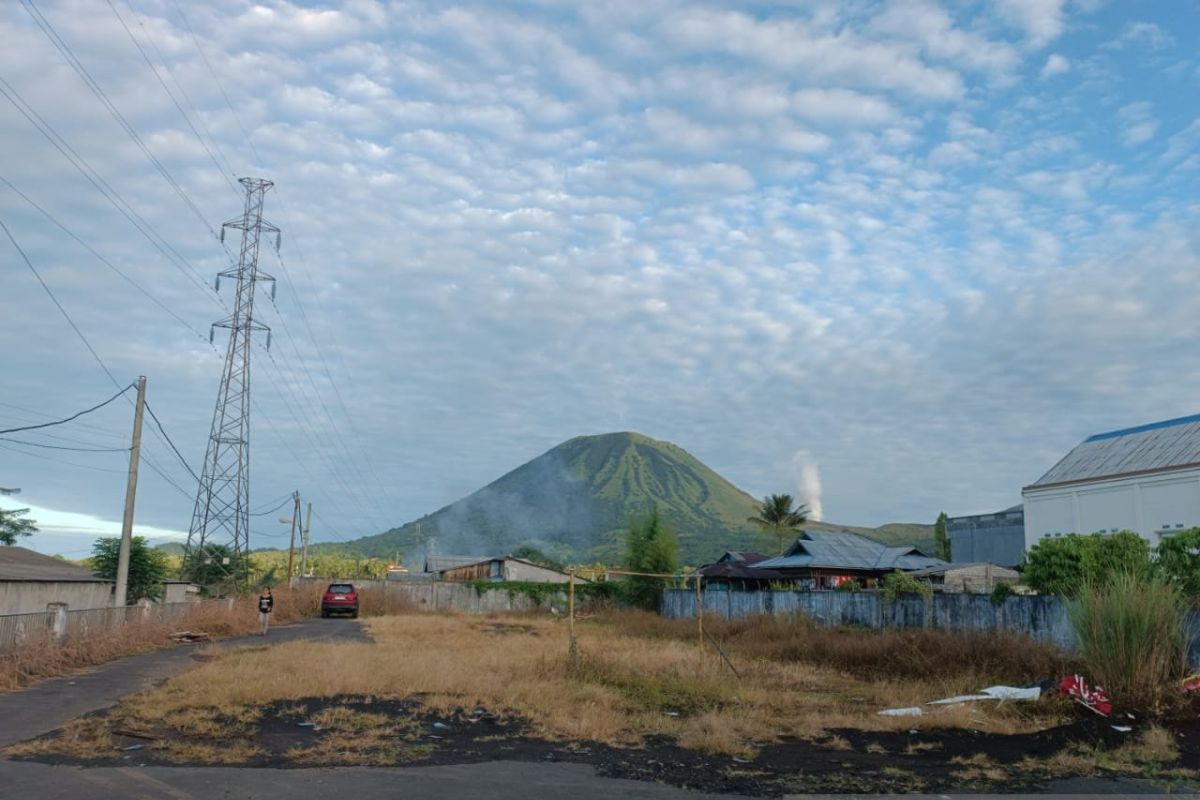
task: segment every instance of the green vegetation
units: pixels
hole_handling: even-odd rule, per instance
[[[663,520],[680,533],[680,552],[690,563],[708,563],[727,550],[754,550],[762,535],[747,519],[760,511],[757,501],[676,445],[628,432],[574,438],[531,460],[469,496],[424,517],[388,531],[343,545],[318,546],[356,555],[389,558],[397,551],[419,552],[433,539],[441,551],[498,556],[528,544],[555,561],[620,563],[624,552],[624,533],[628,520],[656,507]],[[932,526],[898,523],[871,529],[812,521],[805,524],[806,529],[825,531],[847,530],[891,545],[908,544],[927,549],[932,543]]]
[[[747,521],[765,531],[774,534],[777,554],[784,552],[784,543],[797,535],[807,520],[807,507],[802,504],[793,509],[794,499],[790,494],[772,494],[764,498],[755,515],[748,517]]]
[[[630,525],[626,538],[626,555],[625,566],[631,572],[649,574],[630,576],[625,582],[627,601],[632,605],[649,610],[657,610],[665,579],[647,575],[673,575],[678,568],[678,543],[673,532],[660,517],[656,508],[652,508],[646,516]]]
[[[1188,597],[1200,598],[1200,528],[1194,528],[1174,534],[1160,542],[1156,549],[1159,567],[1163,575]]]
[[[995,585],[990,595],[992,604],[998,606],[1003,605],[1007,599],[1016,595],[1010,584],[1006,582],[1002,582]]]
[[[29,508],[8,510],[0,509],[0,545],[14,545],[19,537],[28,537],[38,530],[34,520],[24,519],[24,515],[28,513]]]
[[[544,567],[561,571],[565,571],[566,567],[564,563],[546,556],[542,551],[529,545],[525,545],[513,550],[509,555],[513,558],[520,559]]]
[[[1080,642],[1079,653],[1091,676],[1126,708],[1157,713],[1181,695],[1179,680],[1186,671],[1187,636],[1183,623],[1187,609],[1187,602],[1178,588],[1159,575],[1135,571],[1119,571],[1105,576],[1105,580],[1088,582],[1068,605],[1069,616]]]
[[[932,586],[927,583],[920,581],[908,574],[897,569],[883,578],[881,582],[883,603],[890,605],[902,594],[917,594],[930,601],[932,597]]]
[[[148,546],[145,537],[133,536],[130,543],[127,599],[131,602],[144,598],[159,599],[164,593],[163,581],[169,577],[170,566],[167,556],[161,552]],[[121,537],[103,537],[96,540],[92,547],[91,568],[102,578],[115,580],[117,575]]]
[[[947,515],[944,511],[939,514],[934,526],[934,539],[933,554],[938,558],[949,561],[951,557],[951,549],[946,529],[947,523]]]
[[[489,591],[498,590],[507,592],[510,597],[524,596],[540,606],[555,598],[566,598],[568,591],[568,584],[520,581],[491,581],[481,580],[468,583],[479,594]],[[620,584],[616,582],[576,582],[575,586],[577,604],[592,600],[617,600],[620,593]]]
[[[244,555],[225,545],[206,544],[203,549],[191,552],[181,565],[180,572],[182,578],[200,586],[203,592],[212,596],[235,594],[242,588],[242,579],[251,576],[251,565],[249,559]]]

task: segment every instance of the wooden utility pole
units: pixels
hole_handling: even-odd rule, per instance
[[[695,588],[699,646],[702,652],[704,652],[704,635],[703,624],[704,614],[702,593],[701,580],[701,575],[697,572]]]
[[[300,496],[297,490],[293,495],[294,504],[291,522],[291,531],[287,569],[288,583],[289,588],[294,587],[293,571],[295,543],[295,537],[297,526],[298,516],[300,512]]]
[[[129,567],[133,523],[140,456],[140,448],[146,387],[146,376],[139,376],[137,383],[137,392],[128,475],[114,597],[113,606],[125,606],[127,602]]]
[[[302,578],[307,576],[307,562],[308,550],[312,516],[312,504],[311,501],[307,503],[307,512],[304,521],[302,536],[301,573]]]

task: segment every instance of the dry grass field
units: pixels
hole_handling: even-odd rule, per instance
[[[709,621],[738,675],[708,646],[700,648],[694,623],[671,622],[649,614],[618,612],[577,623],[577,653],[570,657],[566,622],[535,616],[473,617],[406,612],[363,621],[374,642],[290,642],[272,646],[217,647],[199,666],[101,715],[77,720],[54,735],[8,748],[5,756],[110,763],[127,747],[138,745],[138,758],[160,763],[298,765],[388,765],[498,757],[602,759],[614,773],[751,794],[798,790],[905,791],[951,786],[985,788],[1093,772],[1195,778],[1194,767],[1182,763],[1177,733],[1148,726],[1115,747],[1070,738],[1062,724],[1080,725],[1077,710],[1063,701],[962,704],[911,717],[879,716],[880,708],[910,706],[999,683],[1017,684],[1070,666],[1055,649],[994,635],[967,636],[929,631],[882,633],[822,630],[793,620]]]

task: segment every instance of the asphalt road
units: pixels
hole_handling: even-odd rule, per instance
[[[209,645],[183,645],[133,656],[85,670],[70,676],[40,682],[24,689],[0,695],[0,747],[45,734],[82,715],[113,706],[123,697],[143,690],[195,665],[194,655],[210,649],[248,644],[278,643],[303,639],[318,641],[340,640],[351,641],[370,641],[356,621],[343,618],[308,619],[286,626],[271,629],[267,637],[250,636],[225,639]]]

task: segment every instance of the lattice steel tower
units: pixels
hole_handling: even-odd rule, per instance
[[[254,320],[253,311],[257,282],[271,281],[274,295],[274,278],[258,270],[258,256],[262,234],[275,234],[275,248],[279,250],[280,230],[261,218],[265,194],[273,185],[272,181],[246,177],[239,181],[246,189],[243,215],[222,225],[220,241],[224,242],[226,228],[242,231],[238,264],[217,275],[216,288],[219,292],[221,278],[236,278],[236,297],[231,315],[211,325],[210,341],[216,328],[229,328],[230,334],[208,444],[184,557],[184,573],[188,579],[210,588],[247,589],[248,579],[249,527],[249,469],[250,375],[252,334],[266,331],[270,343],[269,327]]]

